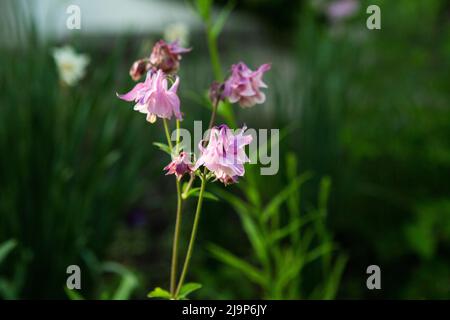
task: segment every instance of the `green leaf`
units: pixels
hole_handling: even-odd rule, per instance
[[[188,295],[189,294],[201,288],[202,286],[201,284],[197,283],[185,283],[181,288],[178,297],[180,299],[186,299]]]
[[[296,220],[291,220],[288,225],[273,232],[270,236],[269,243],[273,243],[277,241],[281,240],[290,235],[297,232],[296,231],[305,223],[299,219],[294,219]]]
[[[66,286],[64,289],[66,294],[70,300],[85,300],[84,297],[75,290],[68,289]]]
[[[291,251],[286,251],[284,259],[286,259],[285,264],[281,270],[276,278],[277,281],[275,286],[281,293],[286,285],[287,286],[290,282],[295,280],[295,278],[299,276],[304,265],[304,261],[300,255],[295,255],[293,256]]]
[[[242,272],[252,281],[263,286],[267,285],[266,284],[266,279],[262,273],[256,268],[245,261],[237,257],[228,251],[214,244],[209,244],[209,250],[213,255],[217,259]]]
[[[285,227],[278,229],[272,233],[270,237],[270,241],[273,242],[280,240],[293,233],[308,223],[324,217],[321,213],[313,212],[306,215],[301,219],[297,218],[293,220],[290,221]]]
[[[184,198],[185,199],[190,198],[188,197],[193,196],[198,197],[200,192],[200,188],[196,187],[189,190],[189,191]],[[210,192],[205,191],[203,192],[203,196],[206,200],[207,199],[215,201],[219,201],[219,198]]]
[[[157,287],[147,295],[147,297],[152,298],[158,298],[171,300],[171,296],[169,292],[159,287]]]
[[[242,215],[249,214],[252,212],[246,202],[231,193],[220,188],[217,188],[213,191],[226,201],[236,210],[238,214]]]
[[[171,151],[169,146],[163,143],[155,142],[153,142],[153,146],[154,145],[160,149],[162,151],[170,155],[171,155]]]
[[[268,262],[264,239],[261,234],[260,230],[258,229],[257,225],[251,217],[252,215],[252,211],[246,203],[238,197],[228,192],[218,188],[215,192],[225,200],[231,204],[237,212],[240,218],[241,218],[242,224],[252,246],[261,262],[266,263]]]
[[[17,245],[17,244],[16,240],[12,239],[11,239],[4,242],[0,245],[0,263],[2,263],[2,262]]]
[[[279,207],[294,193],[298,191],[301,185],[310,178],[311,174],[309,173],[305,173],[295,178],[295,179],[287,186],[277,194],[265,208],[262,214],[262,218],[265,223],[271,216],[277,212]]]
[[[348,256],[342,255],[338,257],[336,262],[335,262],[333,270],[330,273],[328,281],[325,282],[325,287],[323,299],[334,299],[336,295],[342,275],[348,260]]]
[[[322,213],[326,214],[327,210],[327,205],[331,187],[331,179],[329,177],[325,177],[320,180],[319,196],[319,202],[318,200],[319,209]]]
[[[102,265],[102,269],[107,272],[115,273],[121,277],[121,280],[118,287],[112,294],[111,300],[127,300],[131,295],[133,291],[137,288],[138,284],[138,279],[136,275],[130,270],[124,266],[118,263],[114,262],[106,262]]]
[[[287,206],[289,211],[290,219],[293,221],[300,217],[301,214],[300,197],[301,190],[300,187],[297,193],[293,193],[288,197],[287,202]],[[289,152],[286,157],[286,170],[287,178],[294,177],[298,175],[297,171],[298,165],[297,157],[293,152]],[[299,240],[299,234],[296,232],[291,233],[291,239],[293,243],[297,243]]]
[[[267,250],[266,249],[265,240],[261,233],[261,232],[256,223],[253,219],[251,219],[249,215],[245,214],[240,216],[243,227],[258,258],[262,263],[267,264],[268,262]]]
[[[235,1],[228,1],[227,5],[222,9],[219,15],[214,23],[211,31],[214,37],[218,37],[222,30],[229,16],[234,8],[235,4]]]
[[[333,245],[330,243],[326,243],[324,244],[319,246],[308,252],[305,258],[305,264],[313,261],[333,251]]]

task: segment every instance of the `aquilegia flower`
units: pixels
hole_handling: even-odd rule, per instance
[[[175,174],[177,178],[178,179],[182,179],[181,178],[184,174],[188,174],[192,173],[193,164],[192,163],[189,154],[183,151],[176,157],[163,169],[167,171],[166,175]]]
[[[181,47],[178,40],[167,44],[164,40],[159,40],[155,45],[150,56],[150,62],[153,67],[161,70],[167,73],[173,73],[177,72],[179,67],[179,63],[182,57],[181,55],[192,50],[191,49]]]
[[[174,115],[178,120],[182,120],[182,116],[180,110],[180,101],[176,93],[178,88],[179,82],[178,76],[175,77],[175,81],[168,90],[167,77],[160,69],[156,72],[149,71],[144,82],[138,83],[132,90],[127,93],[122,95],[117,94],[119,98],[126,101],[132,101],[137,102],[133,109],[147,115],[147,121],[152,123],[155,122],[157,117],[161,118],[170,119]]]
[[[77,54],[71,46],[65,46],[60,48],[55,48],[53,51],[53,55],[55,62],[57,66],[59,76],[62,82],[67,85],[72,86],[76,85],[80,79],[84,77],[86,68],[90,61],[89,57],[85,54]]]
[[[264,93],[260,91],[260,88],[266,88],[267,86],[262,80],[263,74],[271,68],[270,64],[263,64],[255,71],[250,70],[242,61],[240,63],[233,65],[231,69],[231,75],[225,83],[223,95],[228,98],[231,103],[239,102],[240,106],[245,107],[251,107],[256,104],[260,104],[264,102],[266,98]]]
[[[199,146],[201,154],[194,167],[194,171],[198,168],[203,165],[209,170],[214,173],[215,177],[226,185],[232,183],[237,182],[238,177],[243,176],[245,172],[244,163],[249,162],[250,161],[245,152],[245,146],[251,143],[252,139],[252,136],[243,134],[246,128],[245,126],[235,136],[233,133],[225,124],[211,129],[209,142],[207,146],[203,147],[204,141],[200,141]]]

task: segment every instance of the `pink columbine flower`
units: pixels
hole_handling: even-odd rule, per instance
[[[179,43],[179,41],[175,41],[167,44],[164,40],[160,40],[154,46],[151,54],[149,59],[151,64],[154,68],[159,69],[167,73],[174,73],[178,71],[179,67],[179,63],[182,57],[181,55],[190,51],[190,48],[182,48]]]
[[[192,173],[193,164],[192,163],[190,157],[187,153],[183,151],[175,158],[163,169],[167,171],[166,175],[175,174],[177,178],[178,179],[182,179],[181,178],[184,174],[188,174]]]
[[[145,81],[139,83],[128,93],[121,95],[118,94],[118,97],[126,101],[132,101],[137,102],[133,109],[147,115],[147,121],[152,123],[155,122],[157,117],[169,119],[174,115],[178,120],[182,120],[182,116],[180,110],[180,101],[176,93],[179,85],[179,79],[177,76],[171,87],[168,90],[167,77],[160,69],[156,72],[148,71]]]
[[[263,74],[270,69],[271,65],[269,64],[263,64],[255,71],[250,70],[242,61],[240,63],[233,65],[231,69],[231,75],[225,83],[223,95],[228,98],[231,103],[239,102],[240,106],[245,107],[251,107],[256,104],[260,104],[264,102],[266,98],[264,93],[260,91],[260,88],[266,88],[267,86],[262,80]]]
[[[326,9],[326,13],[330,20],[335,23],[343,20],[354,15],[358,11],[359,7],[359,2],[356,0],[336,0],[330,4]]]
[[[220,125],[222,126],[211,128],[210,137],[207,147],[203,147],[203,141],[199,142],[199,147],[201,154],[194,167],[194,171],[202,165],[204,165],[209,170],[214,173],[215,177],[226,185],[232,183],[237,182],[238,177],[243,176],[245,172],[244,163],[249,162],[250,161],[245,152],[245,146],[251,143],[252,139],[252,136],[243,134],[246,128],[245,126],[235,136],[232,132],[226,125]]]

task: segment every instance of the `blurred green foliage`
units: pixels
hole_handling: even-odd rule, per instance
[[[128,109],[116,107],[114,70],[119,64],[122,49],[118,49],[103,59],[102,65],[89,65],[89,77],[76,87],[67,87],[59,83],[51,47],[41,44],[37,39],[33,23],[15,22],[24,24],[28,32],[20,39],[23,47],[0,48],[0,60],[4,62],[0,67],[2,94],[0,98],[0,226],[0,242],[13,237],[18,245],[1,267],[1,274],[6,278],[21,278],[14,281],[21,286],[3,296],[11,298],[38,297],[63,298],[67,266],[72,264],[87,265],[85,257],[89,255],[103,257],[113,236],[118,222],[142,192],[143,183],[138,174],[147,160],[151,149],[136,147],[148,132],[144,123],[133,117]],[[89,269],[84,269],[83,286],[89,293],[98,279],[89,278]],[[5,26],[13,34],[16,30],[12,23]],[[16,18],[27,20],[16,12]],[[95,62],[99,57],[92,57]]]

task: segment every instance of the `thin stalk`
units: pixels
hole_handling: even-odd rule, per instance
[[[180,183],[179,179],[176,178],[177,202],[177,206],[175,227],[173,239],[172,254],[171,268],[170,275],[170,292],[172,297],[175,297],[176,281],[177,270],[178,250],[179,238],[181,222],[182,203],[182,199]],[[168,124],[166,119],[163,119],[164,128],[168,144],[171,154],[173,150],[173,145],[170,137],[170,133]],[[177,131],[176,144],[176,154],[178,154],[179,134],[179,129],[180,125],[178,119],[176,122]]]
[[[206,27],[206,31],[208,48],[211,63],[214,75],[216,81],[220,83],[224,81],[220,58],[219,49],[218,51],[217,35],[214,34],[212,30],[212,24],[210,20],[205,23]],[[224,102],[224,116],[230,125],[235,125],[235,119],[233,110],[228,103]]]
[[[213,104],[211,117],[210,120],[208,128],[209,130],[213,127],[216,117],[218,106],[220,102],[219,98],[218,100],[217,98],[217,102]]]
[[[175,296],[177,268],[179,238],[181,221],[182,201],[180,186],[180,181],[176,178],[177,200],[177,207],[175,227],[173,239],[172,256],[171,268],[170,287],[170,292],[173,299]]]
[[[210,138],[211,133],[210,129],[211,130],[214,125],[215,120],[219,103],[220,103],[220,100],[218,98],[217,101],[213,104],[212,108],[212,112],[209,123],[208,127],[209,133],[208,139],[204,141],[203,142],[203,147],[207,147],[206,146]]]
[[[178,156],[179,152],[179,147],[180,131],[180,121],[178,120],[176,120],[176,153]]]
[[[199,196],[192,230],[190,239],[187,252],[182,271],[178,285],[175,294],[175,298],[178,297],[180,291],[185,279],[188,269],[193,250],[196,237],[201,210],[202,206],[203,198],[204,191],[206,183],[206,178],[202,176],[201,179],[201,184]]]
[[[166,136],[168,144],[169,147],[171,152],[172,152],[173,147],[170,135],[168,124],[166,119],[163,119],[163,122]]]
[[[212,30],[211,23],[207,23],[206,26],[207,39],[208,47],[209,52],[212,66],[215,78],[215,80],[219,82],[223,81],[223,76],[221,66],[219,51],[218,52],[217,37],[213,34]]]
[[[192,174],[188,182],[187,186],[183,192],[182,195],[182,199],[185,200],[187,196],[187,195],[191,188],[196,176],[195,174]]]

